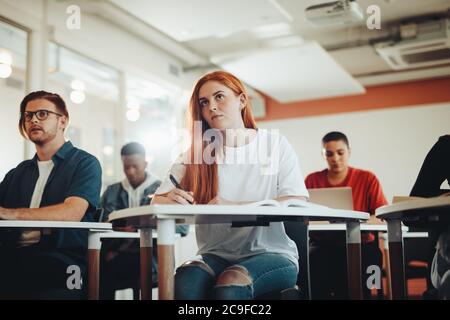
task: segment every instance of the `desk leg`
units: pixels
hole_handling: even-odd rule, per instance
[[[360,300],[363,298],[362,291],[362,285],[361,262],[361,239],[360,222],[348,221],[346,224],[346,233],[347,255],[348,281],[349,295],[350,299],[355,300]]]
[[[382,241],[383,259],[383,267],[386,273],[386,287],[384,292],[387,299],[390,300],[392,299],[391,294],[391,285],[390,264],[389,253],[388,240],[387,236],[384,236]]]
[[[152,285],[153,287],[152,278],[152,228],[144,228],[140,230],[140,272],[141,300],[152,300]]]
[[[390,270],[391,282],[390,289],[391,287],[391,296],[393,300],[400,299],[405,299],[406,297],[405,278],[403,244],[403,240],[400,220],[387,220],[388,233],[389,249],[389,266]]]
[[[309,254],[310,250],[309,249],[310,245],[309,228],[309,221],[307,221],[306,223],[305,221],[306,229],[306,261],[305,261],[307,280],[307,291],[308,297],[306,297],[310,300],[312,300],[312,296],[311,289],[312,291],[311,284],[310,265],[310,259]]]
[[[89,231],[88,240],[88,300],[99,300],[99,277],[100,257],[101,243],[99,233],[95,232]]]
[[[157,239],[158,261],[158,274],[159,300],[174,300],[174,275],[175,259],[174,254],[175,232],[175,220],[171,219],[162,219],[157,221],[158,241]]]

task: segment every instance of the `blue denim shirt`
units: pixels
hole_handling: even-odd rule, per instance
[[[92,221],[92,214],[96,209],[99,203],[101,184],[101,166],[96,157],[75,147],[68,141],[62,146],[52,158],[54,167],[47,181],[42,197],[40,207],[48,206],[63,203],[66,198],[74,196],[85,199],[89,204],[88,210],[81,221]],[[29,208],[34,189],[39,176],[38,163],[38,158],[36,154],[32,159],[24,161],[7,173],[4,179],[0,184],[0,206],[7,208]],[[38,245],[53,249],[59,249],[76,252],[83,260],[87,247],[87,231],[71,229],[53,229],[50,236],[43,237]]]

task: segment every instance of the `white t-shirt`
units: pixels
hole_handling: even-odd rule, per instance
[[[30,204],[30,208],[39,208],[41,203],[42,197],[47,181],[52,170],[54,166],[52,159],[47,161],[38,161],[39,177],[36,183]],[[41,234],[39,230],[26,230],[22,232],[21,237],[18,244],[20,246],[26,246],[34,244],[40,241]]]
[[[218,165],[218,193],[220,197],[232,201],[258,201],[266,199],[272,199],[282,196],[300,196],[309,197],[299,166],[297,155],[285,137],[276,132],[259,129],[255,139],[248,144],[238,147],[226,147],[223,163]],[[199,247],[198,254],[212,253],[232,262],[260,253],[271,252],[285,255],[298,266],[298,253],[295,243],[286,235],[283,223],[275,222],[266,227],[257,226],[249,227],[231,228],[230,224],[208,224],[196,226],[197,243]],[[180,182],[185,173],[185,169],[181,157],[172,166],[156,194],[165,194],[174,188],[169,178],[170,172]],[[268,163],[266,158],[271,159]]]

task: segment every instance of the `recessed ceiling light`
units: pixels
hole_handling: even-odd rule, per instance
[[[84,91],[85,89],[85,85],[83,81],[79,80],[73,80],[71,83],[71,87],[73,90]]]
[[[72,102],[76,104],[80,104],[84,102],[85,100],[85,94],[83,91],[77,90],[75,90],[70,93],[70,98]]]
[[[137,121],[140,117],[140,113],[139,110],[134,109],[130,109],[126,112],[126,116],[129,121],[133,122]]]
[[[293,30],[292,30],[291,26],[286,23],[276,23],[274,24],[270,24],[257,27],[250,29],[250,33],[259,39],[276,37],[289,35],[292,34]]]
[[[179,32],[181,36],[187,36],[191,34],[191,32],[189,30],[185,29],[184,29]]]
[[[0,50],[0,63],[11,66],[12,64],[12,56],[9,52],[2,50]]]

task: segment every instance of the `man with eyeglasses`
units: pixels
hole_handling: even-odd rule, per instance
[[[32,159],[24,161],[7,173],[0,185],[0,219],[9,220],[78,221],[92,221],[92,214],[98,206],[101,186],[101,168],[97,159],[92,155],[73,146],[70,141],[65,140],[64,133],[69,121],[69,116],[65,102],[59,95],[43,91],[29,93],[22,101],[20,107],[19,132],[35,144],[36,154]],[[87,231],[55,229],[49,234],[43,234],[40,230],[0,231],[0,299],[65,298],[81,298],[81,290],[68,290],[67,279],[71,274],[67,272],[67,268],[72,265],[78,266],[83,276],[86,268]]]

